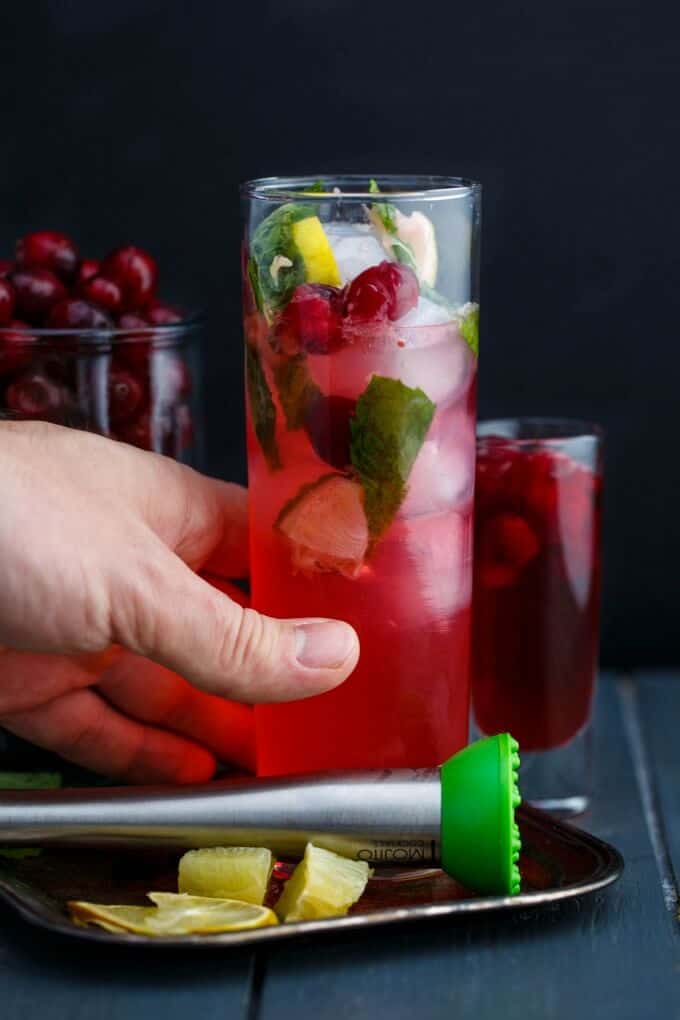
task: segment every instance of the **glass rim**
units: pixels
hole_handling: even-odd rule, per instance
[[[75,340],[86,346],[93,346],[97,344],[104,346],[123,343],[134,343],[143,340],[152,340],[162,343],[169,343],[197,330],[205,324],[206,316],[205,312],[199,311],[175,323],[149,324],[125,328],[114,326],[110,328],[58,328],[4,325],[0,327],[0,337],[10,333],[18,338],[17,342],[33,345],[37,342],[43,346],[67,340]]]
[[[513,416],[509,417],[478,420],[476,428],[476,439],[480,440],[495,437],[515,442],[535,443],[550,440],[566,440],[582,438],[594,438],[601,442],[604,438],[604,429],[597,423],[581,419],[556,416]],[[520,433],[513,435],[510,430],[514,427],[518,427]],[[521,430],[528,425],[531,431],[522,435]]]
[[[338,199],[368,202],[395,199],[402,201],[417,200],[440,201],[481,194],[481,183],[473,179],[446,175],[414,174],[377,174],[377,179],[389,189],[383,192],[371,192],[366,185],[372,175],[338,173],[318,174],[261,177],[245,181],[240,186],[241,197],[276,202],[301,200],[317,200],[326,201]],[[325,178],[332,188],[345,184],[349,190],[310,193],[309,188]]]

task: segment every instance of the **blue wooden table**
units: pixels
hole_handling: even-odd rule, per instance
[[[30,927],[0,905],[0,1019],[10,1020],[148,1020],[287,1020],[291,1018],[404,1018],[494,1020],[548,1020],[577,1017],[586,1020],[680,1020],[680,938],[676,873],[680,875],[680,673],[604,677],[599,689],[595,745],[596,789],[592,808],[581,824],[619,848],[627,861],[623,879],[606,892],[537,910],[454,919],[297,942],[261,951],[135,951],[95,946],[56,937]]]

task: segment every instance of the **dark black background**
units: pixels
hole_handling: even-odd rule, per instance
[[[680,538],[677,392],[680,375],[678,273],[678,110],[680,91],[678,16],[641,0],[402,2],[340,0],[279,0],[237,5],[215,0],[112,0],[103,4],[88,0],[0,1],[0,254],[9,253],[17,233],[47,225],[68,231],[93,255],[123,241],[135,241],[157,253],[167,296],[194,296],[211,311],[206,366],[210,470],[244,479],[238,267],[238,182],[246,177],[277,173],[424,171],[473,176],[484,185],[482,295],[481,416],[522,413],[578,416],[601,421],[607,432],[603,660],[614,666],[676,662]]]

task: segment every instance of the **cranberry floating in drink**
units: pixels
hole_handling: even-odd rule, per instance
[[[0,417],[39,419],[84,428],[183,460],[195,462],[196,430],[195,344],[201,324],[157,297],[158,267],[146,250],[130,245],[115,250],[103,259],[81,258],[73,239],[56,231],[40,229],[17,240],[15,259],[0,259]]]
[[[581,742],[591,714],[599,640],[601,466],[599,433],[595,427],[562,420],[525,419],[482,423],[479,429],[476,486],[472,697],[475,720],[482,733],[491,734],[508,727],[525,752],[540,752],[535,763],[528,757],[526,780],[529,798],[567,810],[568,803],[582,809],[587,793],[582,750],[570,747]]]
[[[474,427],[478,315],[476,269],[480,188],[473,183],[450,179],[383,180],[345,178],[325,182],[264,180],[245,185],[247,223],[243,251],[252,591],[255,608],[277,617],[327,617],[349,621],[359,633],[362,654],[354,674],[335,691],[303,702],[256,707],[257,771],[269,774],[332,768],[436,765],[467,742],[475,434]]]

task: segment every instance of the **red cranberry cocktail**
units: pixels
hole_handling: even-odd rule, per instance
[[[593,427],[557,420],[528,420],[481,423],[477,453],[472,693],[475,721],[487,735],[509,728],[524,751],[542,751],[564,746],[585,728],[590,716],[598,651],[600,579],[600,511],[601,489],[600,437]]]
[[[193,399],[195,392],[192,343],[198,324],[158,298],[158,265],[148,253],[132,244],[115,249],[101,260],[82,257],[70,237],[52,230],[39,230],[19,238],[13,258],[0,259],[0,417],[42,420],[82,428],[191,462],[195,448]]]
[[[475,445],[475,396],[478,341],[477,271],[479,187],[456,179],[309,179],[293,181],[266,180],[245,185],[246,227],[243,256],[252,583],[253,604],[259,610],[278,617],[328,617],[349,621],[359,633],[362,657],[353,675],[339,688],[315,699],[256,708],[258,772],[269,774],[329,768],[436,765],[467,742],[472,564],[472,509]]]

